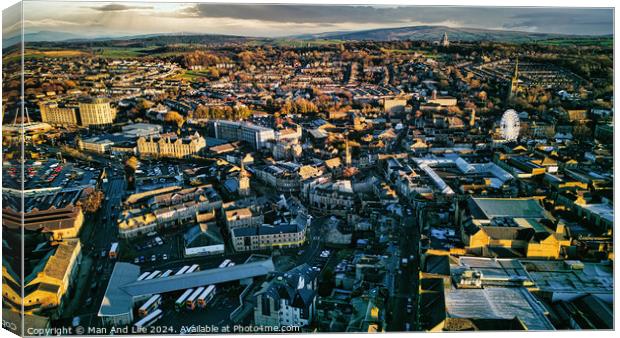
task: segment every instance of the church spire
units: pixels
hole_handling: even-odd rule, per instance
[[[447,47],[449,46],[449,42],[447,32],[444,32],[441,44],[442,44],[443,47]]]

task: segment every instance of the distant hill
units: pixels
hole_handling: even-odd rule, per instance
[[[294,38],[309,40],[314,39],[347,40],[372,40],[387,41],[410,40],[437,41],[441,39],[444,33],[447,33],[450,41],[492,41],[515,42],[522,42],[563,38],[578,38],[578,35],[570,35],[546,33],[534,33],[518,31],[511,31],[467,28],[458,28],[442,26],[409,26],[411,27],[388,28],[348,32],[331,32],[316,34],[311,34],[299,35]]]
[[[24,42],[37,42],[38,45],[52,45],[56,46],[61,45],[72,46],[84,44],[107,45],[117,45],[132,44],[148,46],[151,45],[164,45],[178,43],[194,43],[199,44],[249,41],[255,39],[239,36],[210,34],[188,33],[183,32],[175,33],[163,33],[122,36],[105,36],[89,37],[66,32],[52,31],[41,31],[24,34]],[[3,50],[21,41],[20,36],[15,36],[3,40]]]
[[[69,39],[79,38],[80,36],[70,33],[66,32],[52,31],[41,31],[37,32],[28,33],[24,34],[24,41],[27,42],[52,41],[61,41]],[[17,43],[21,41],[21,36],[18,35],[5,39],[3,41],[4,48],[8,47]]]

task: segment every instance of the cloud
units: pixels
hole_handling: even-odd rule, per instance
[[[106,12],[112,12],[123,11],[134,10],[149,9],[153,9],[153,7],[151,6],[137,6],[133,5],[131,6],[119,4],[109,4],[100,6],[93,7],[89,7],[89,8],[97,11]]]
[[[293,23],[330,23],[334,24],[343,22],[356,23],[378,22],[391,23],[397,21],[408,22],[412,7],[397,8],[362,6],[302,5],[238,5],[216,4],[197,4],[191,7],[184,9],[183,13],[195,17],[227,18]]]
[[[514,29],[554,33],[609,34],[613,29],[613,11],[609,9],[559,8],[481,7],[417,6],[398,6],[394,7],[380,6],[308,5],[268,5],[206,4],[196,4],[178,11],[179,16],[203,18],[226,18],[244,20],[255,20],[274,23],[305,24],[311,23],[318,24],[384,24],[392,27],[398,25],[404,26],[414,24],[439,25],[445,22],[451,22],[455,27],[501,29]]]

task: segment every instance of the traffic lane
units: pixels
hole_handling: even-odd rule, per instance
[[[406,309],[410,297],[413,305],[417,304],[418,292],[418,285],[416,277],[418,273],[419,258],[417,254],[418,250],[419,240],[416,240],[416,233],[415,218],[406,215],[403,219],[399,228],[400,240],[399,246],[401,254],[401,258],[407,258],[408,262],[404,267],[402,264],[402,259],[399,263],[401,272],[398,276],[397,281],[397,291],[395,295],[392,299],[394,305],[391,310],[392,316],[392,323],[388,326],[390,331],[404,331],[409,323],[409,330],[414,330],[416,326],[415,323],[417,316],[416,312],[417,306],[414,306],[410,314]],[[409,258],[413,255],[413,259]]]

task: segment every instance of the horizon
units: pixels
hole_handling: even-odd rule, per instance
[[[477,29],[535,34],[550,34],[596,36],[613,35],[613,8],[555,8],[426,6],[333,5],[255,4],[174,3],[106,2],[74,2],[56,1],[50,2],[26,1],[24,5],[24,34],[36,34],[42,32],[64,34],[68,37],[41,41],[57,41],[86,38],[114,38],[144,35],[174,35],[178,34],[207,35],[227,35],[254,38],[280,38],[341,32],[346,33],[351,32],[423,26],[443,26],[455,29]],[[3,26],[3,39],[19,37],[19,26]],[[4,22],[11,22],[10,17],[18,12],[10,8],[3,10]]]

